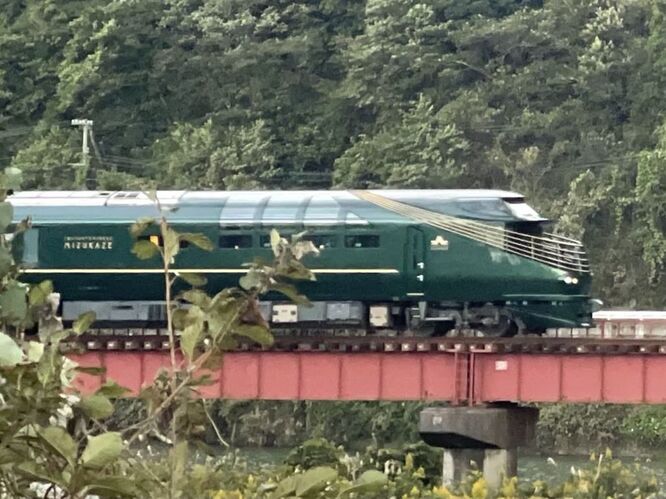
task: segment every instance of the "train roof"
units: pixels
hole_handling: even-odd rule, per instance
[[[327,191],[157,191],[156,195],[171,221],[185,223],[218,222],[222,225],[275,225],[292,224],[315,225],[330,224],[408,223],[410,220],[359,198],[350,190],[331,190]],[[34,223],[112,223],[131,222],[140,217],[157,215],[155,204],[146,193],[139,191],[26,191],[13,194],[9,199],[15,210],[15,219],[31,216]],[[545,221],[525,204],[523,196],[510,191],[473,189],[467,190],[407,190],[388,189],[369,191],[394,200],[458,217],[494,221],[509,221],[516,220]]]

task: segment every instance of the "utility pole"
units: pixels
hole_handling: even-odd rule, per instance
[[[84,184],[88,188],[96,189],[96,182],[90,169],[90,152],[88,142],[89,136],[92,141],[92,133],[93,121],[86,119],[71,119],[71,125],[81,127],[82,131],[82,162],[76,165],[81,167],[77,176],[77,181]]]

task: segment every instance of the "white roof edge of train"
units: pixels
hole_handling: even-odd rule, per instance
[[[215,198],[236,195],[250,194],[254,196],[259,195],[291,195],[337,194],[350,193],[354,189],[334,189],[330,190],[256,190],[252,191],[242,190],[229,191],[213,190],[156,190],[158,196],[172,199],[190,195]],[[369,192],[391,196],[398,196],[402,194],[443,195],[454,197],[466,197],[470,198],[477,197],[520,198],[524,197],[521,193],[495,189],[389,189],[381,190],[373,189]],[[147,197],[144,192],[135,190],[121,191],[106,191],[102,190],[92,191],[39,190],[38,190],[31,191],[19,191],[12,194],[9,198],[20,199],[26,199],[37,198],[41,199],[84,198],[116,198],[131,194],[142,198]]]

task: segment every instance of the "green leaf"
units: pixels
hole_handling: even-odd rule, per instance
[[[165,257],[169,262],[173,262],[174,258],[176,257],[180,250],[179,234],[174,230],[169,227],[168,226],[164,232],[164,249]]]
[[[261,287],[263,279],[263,277],[261,273],[255,269],[250,269],[247,273],[240,278],[239,283],[242,288],[248,291],[250,291]]]
[[[4,202],[0,202],[0,233],[5,233],[9,225],[11,224],[13,215],[13,208],[11,204],[6,201],[2,201]]]
[[[276,229],[272,229],[270,235],[270,241],[271,247],[275,256],[279,256],[279,246],[281,241],[281,237],[279,233]]]
[[[268,328],[259,324],[241,324],[234,327],[233,333],[238,336],[242,336],[250,339],[258,343],[263,346],[270,346],[274,341],[274,339]]]
[[[136,497],[140,496],[139,492],[133,482],[124,476],[94,476],[90,478],[90,482],[87,486],[88,493],[92,495],[98,495],[102,497],[116,497],[120,496],[129,497]]]
[[[286,266],[278,266],[277,271],[278,275],[292,279],[299,280],[307,280],[312,281],[316,280],[314,273],[307,268],[301,263],[295,260],[291,260]]]
[[[153,258],[159,254],[159,247],[148,240],[140,240],[135,242],[132,248],[132,253],[136,255],[139,259],[143,260],[147,260]]]
[[[309,231],[305,230],[291,235],[291,243],[292,245],[297,242],[301,240],[308,232]]]
[[[173,326],[175,330],[181,331],[189,324],[188,318],[189,314],[187,309],[181,308],[173,310],[172,317]]]
[[[0,313],[5,321],[13,325],[19,325],[26,317],[28,309],[27,292],[27,287],[17,282],[10,282],[4,292],[0,293]]]
[[[14,451],[6,447],[4,448],[0,448],[0,467],[3,467],[8,464],[15,465],[17,460],[21,457],[20,450]]]
[[[29,304],[32,306],[40,306],[45,304],[50,294],[53,293],[53,284],[51,280],[46,280],[32,286],[29,292]]]
[[[8,274],[14,262],[14,261],[9,248],[5,247],[0,247],[0,278]]]
[[[97,436],[89,437],[88,443],[81,457],[81,461],[84,466],[89,468],[98,469],[110,464],[118,458],[122,452],[123,446],[121,435],[117,432],[108,432]]]
[[[194,245],[203,250],[208,251],[212,251],[214,248],[212,241],[206,236],[202,234],[198,233],[180,233],[180,239]]]
[[[73,332],[77,335],[80,335],[86,332],[95,321],[96,320],[96,316],[95,312],[90,311],[82,314],[74,321],[72,328]]]
[[[136,238],[145,232],[145,230],[156,221],[152,218],[148,217],[144,217],[138,219],[130,228],[130,233],[132,237]]]
[[[234,338],[230,335],[224,335],[216,344],[219,349],[226,351],[234,350],[238,348],[239,344],[238,340]]]
[[[294,496],[296,490],[297,482],[297,477],[292,475],[293,476],[289,476],[278,483],[277,488],[273,492],[270,499],[280,499],[292,496]]]
[[[103,419],[112,415],[114,411],[113,405],[107,397],[101,394],[97,393],[96,394],[85,396],[79,401],[78,405],[85,414],[94,419]]]
[[[26,353],[28,362],[35,363],[40,361],[44,353],[44,344],[40,342],[30,341],[27,345],[27,349]]]
[[[228,306],[226,305],[234,300],[234,296],[238,297],[237,296],[239,291],[237,288],[226,288],[214,295],[211,300],[210,307],[217,307],[221,305]]]
[[[296,495],[299,497],[304,497],[308,495],[316,493],[324,489],[328,483],[334,481],[338,476],[338,472],[333,468],[321,466],[310,469],[298,478],[296,486]]]
[[[207,312],[207,319],[209,327],[209,331],[215,339],[221,334],[226,333],[242,313],[242,310],[248,305],[244,300],[228,298],[223,301],[215,302]]]
[[[0,332],[0,367],[14,367],[23,359],[23,352],[12,338],[6,334]]]
[[[193,359],[194,351],[198,343],[202,333],[202,325],[197,322],[186,327],[182,333],[180,339],[180,345],[183,352],[190,361]]]
[[[67,337],[71,335],[71,331],[64,330],[62,323],[59,318],[51,316],[41,319],[39,326],[39,331],[38,333],[40,341],[45,343],[50,342],[55,345]]]
[[[108,379],[95,393],[113,399],[121,397],[125,394],[130,392],[130,390],[120,385],[114,381]]]
[[[203,286],[207,283],[207,279],[203,276],[199,274],[193,273],[188,273],[176,272],[176,275],[184,280],[192,286],[196,287]]]
[[[367,470],[355,481],[353,485],[343,490],[337,497],[341,498],[352,493],[367,493],[376,492],[382,489],[388,482],[388,477],[383,473],[377,470]]]
[[[64,428],[54,426],[50,426],[38,432],[39,436],[54,450],[60,455],[72,466],[74,466],[77,452],[77,444]]]
[[[309,254],[313,254],[317,255],[320,253],[319,249],[314,246],[313,242],[308,240],[309,241],[299,241],[293,244],[291,248],[295,259],[300,260],[305,256]]]
[[[287,283],[276,283],[271,285],[271,289],[278,292],[282,293],[295,303],[305,305],[310,304],[309,300],[303,295],[299,294],[295,286]]]
[[[155,190],[147,190],[149,191],[144,191],[144,194],[152,201],[156,203],[158,202],[158,198],[157,193]]]
[[[180,297],[188,302],[198,306],[202,308],[207,308],[211,304],[211,300],[209,296],[204,292],[200,290],[196,289],[192,289],[181,293]]]
[[[66,483],[61,476],[52,475],[49,470],[35,462],[29,461],[25,461],[12,468],[20,474],[34,481],[52,483],[54,483],[62,488],[66,487]]]

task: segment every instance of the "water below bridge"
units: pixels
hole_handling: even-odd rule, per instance
[[[547,456],[527,454],[519,457],[518,473],[521,479],[526,481],[541,480],[550,483],[560,483],[568,477],[572,466],[577,468],[589,464],[589,458],[584,456],[554,456],[555,465],[550,461]],[[280,464],[289,452],[290,448],[241,448],[238,453],[251,465],[267,466]],[[661,486],[662,492],[659,497],[666,497],[666,456],[661,455],[650,458],[635,458],[627,457],[621,459],[628,464],[638,463],[650,472],[654,473]]]

